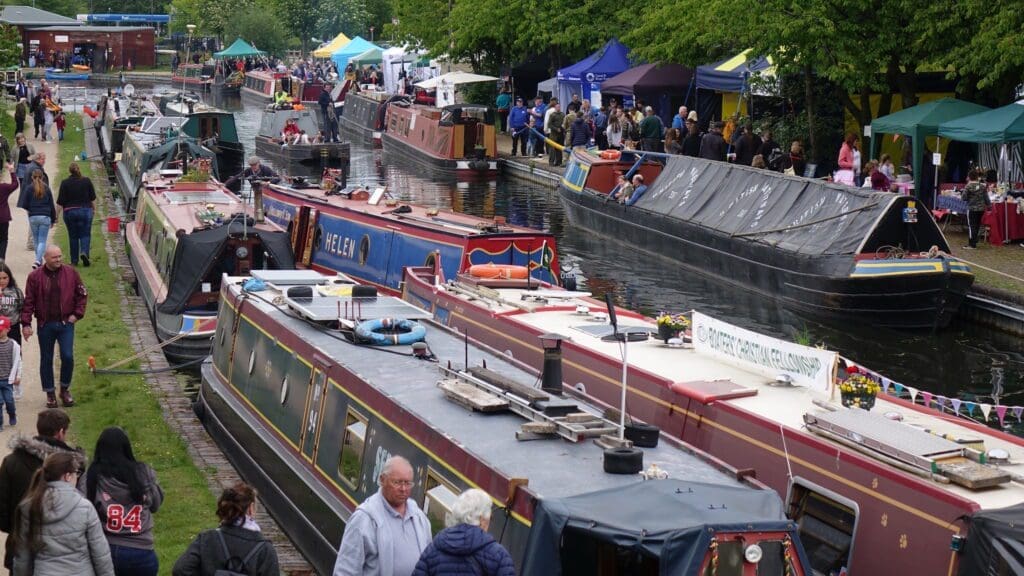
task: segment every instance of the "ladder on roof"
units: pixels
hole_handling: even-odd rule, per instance
[[[507,410],[516,413],[528,421],[516,434],[517,439],[522,441],[548,438],[559,436],[575,443],[586,439],[619,432],[617,424],[595,414],[581,410],[574,401],[549,394],[539,389],[518,384],[519,388],[530,388],[529,394],[518,393],[508,385],[512,381],[500,382],[504,378],[494,373],[494,377],[489,377],[486,369],[473,369],[474,373],[443,366],[439,366],[443,378],[437,384],[449,399],[471,410],[483,412],[499,412]]]

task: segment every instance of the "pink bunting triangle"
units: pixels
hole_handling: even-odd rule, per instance
[[[926,392],[922,391],[921,394],[923,398],[924,406],[926,407],[930,407],[933,394],[929,392]]]
[[[1007,411],[1007,407],[1002,405],[996,405],[995,410],[1000,423],[1000,427],[1004,427],[1004,419]]]

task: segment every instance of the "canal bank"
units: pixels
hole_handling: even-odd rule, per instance
[[[143,305],[137,302],[123,273],[129,270],[119,235],[104,233],[110,198],[102,167],[81,163],[83,174],[92,178],[100,197],[92,230],[92,266],[77,268],[90,295],[85,317],[75,327],[75,367],[71,390],[77,404],[67,409],[71,419],[69,441],[91,454],[101,430],[109,426],[121,426],[131,438],[136,458],[152,465],[165,492],[164,504],[154,516],[155,546],[163,574],[167,572],[199,531],[216,526],[216,496],[222,487],[237,480],[237,475],[194,418],[180,378],[173,372],[156,373],[167,365],[159,349],[149,349],[140,359],[121,367],[125,374],[90,374],[88,359],[93,356],[101,369],[149,348],[156,341]],[[12,436],[34,436],[36,415],[45,405],[45,397],[38,382],[39,348],[35,337],[24,345],[24,397],[18,400],[18,425],[8,425],[0,435],[6,456]],[[55,190],[65,177],[68,164],[82,154],[96,153],[93,129],[83,129],[79,115],[69,115],[65,141],[59,146],[30,139],[30,144],[47,153],[47,173]],[[13,208],[7,261],[22,287],[35,255],[26,248],[27,221],[22,210]],[[260,511],[258,522],[273,540],[286,573],[305,575],[310,569],[266,514]],[[67,256],[67,238],[63,223],[59,223],[50,240],[62,246]],[[12,133],[13,120],[4,113],[3,133]],[[16,203],[17,194],[10,198],[12,208]],[[145,376],[137,371],[150,371]]]

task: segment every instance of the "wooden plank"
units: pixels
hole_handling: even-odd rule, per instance
[[[936,462],[938,471],[942,475],[948,478],[954,483],[974,490],[996,486],[1012,481],[1009,472],[990,466],[983,465],[966,458],[950,458]]]
[[[519,383],[493,371],[482,367],[470,367],[469,372],[474,376],[494,386],[523,398],[532,403],[538,401],[550,399],[550,395],[539,389]]]
[[[543,434],[557,434],[558,428],[556,424],[552,422],[527,422],[521,425],[521,430],[532,433]]]
[[[487,392],[467,383],[450,379],[438,381],[437,386],[441,388],[447,398],[471,410],[482,412],[495,412],[507,410],[509,406],[508,400]]]
[[[565,415],[562,420],[567,423],[585,423],[594,421],[599,419],[596,416],[585,412],[576,412]]]

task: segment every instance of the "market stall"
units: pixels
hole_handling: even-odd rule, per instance
[[[630,68],[629,49],[613,37],[599,50],[580,61],[557,71],[558,91],[558,96],[563,105],[571,100],[573,94],[577,94],[584,99],[590,99],[595,107],[600,106],[600,92],[600,85],[606,80]]]
[[[331,59],[335,64],[339,71],[343,71],[350,60],[352,58],[374,48],[380,50],[380,47],[366,40],[359,36],[355,36],[351,41],[335,51],[330,55]]]
[[[676,112],[671,107],[673,97],[678,98],[685,95],[693,78],[693,69],[676,64],[645,64],[631,68],[601,83],[601,93],[640,98],[643,102],[653,105],[664,122],[670,126],[672,115]]]
[[[312,52],[312,54],[315,58],[324,59],[329,59],[334,52],[349,43],[352,40],[343,33],[339,33],[336,37],[326,44]]]

